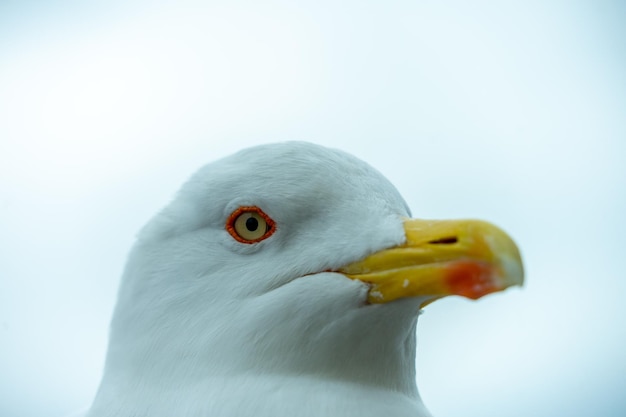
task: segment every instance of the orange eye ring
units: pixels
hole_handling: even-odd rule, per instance
[[[229,217],[226,223],[225,228],[234,239],[241,243],[248,244],[256,243],[266,239],[272,235],[276,231],[275,223],[271,218],[258,207],[254,206],[243,206],[234,211]]]

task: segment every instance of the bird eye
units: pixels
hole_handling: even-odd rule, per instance
[[[273,234],[275,230],[275,222],[259,208],[254,206],[249,207],[240,207],[231,214],[226,224],[226,228],[230,235],[239,242],[249,244],[258,242],[267,238]]]

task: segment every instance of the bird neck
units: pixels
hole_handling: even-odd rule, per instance
[[[278,338],[271,326],[247,325],[237,329],[238,318],[237,311],[230,312],[233,319],[230,327],[216,326],[203,332],[198,328],[190,329],[178,328],[182,334],[196,334],[193,342],[177,336],[173,327],[146,334],[130,331],[128,322],[119,323],[114,320],[104,376],[99,393],[102,398],[112,396],[118,399],[125,396],[134,397],[139,393],[150,392],[152,397],[166,397],[182,390],[196,391],[201,387],[212,387],[231,381],[244,386],[270,378],[288,385],[299,378],[370,387],[371,389],[393,392],[412,398],[418,398],[416,383],[415,364],[416,345],[415,330],[417,315],[412,304],[399,302],[393,308],[370,313],[378,316],[383,315],[384,320],[368,321],[367,315],[360,320],[345,316],[351,324],[347,328],[341,321],[329,323],[317,329],[307,329],[305,337]]]

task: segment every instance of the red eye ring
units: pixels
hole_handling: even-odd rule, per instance
[[[258,207],[254,206],[243,206],[235,210],[229,217],[226,223],[225,228],[234,239],[241,243],[248,244],[256,243],[266,239],[272,235],[276,231],[275,223],[271,218]]]

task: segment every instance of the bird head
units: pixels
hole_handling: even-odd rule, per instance
[[[181,189],[174,199],[141,230],[124,271],[112,324],[103,387],[107,380],[157,381],[161,384],[181,384],[202,379],[265,374],[314,375],[374,385],[416,396],[414,363],[416,323],[419,309],[433,300],[452,294],[475,298],[522,283],[522,263],[516,246],[505,233],[488,223],[476,221],[428,221],[412,219],[407,205],[392,184],[371,166],[345,153],[306,143],[293,142],[252,147],[201,168]]]

